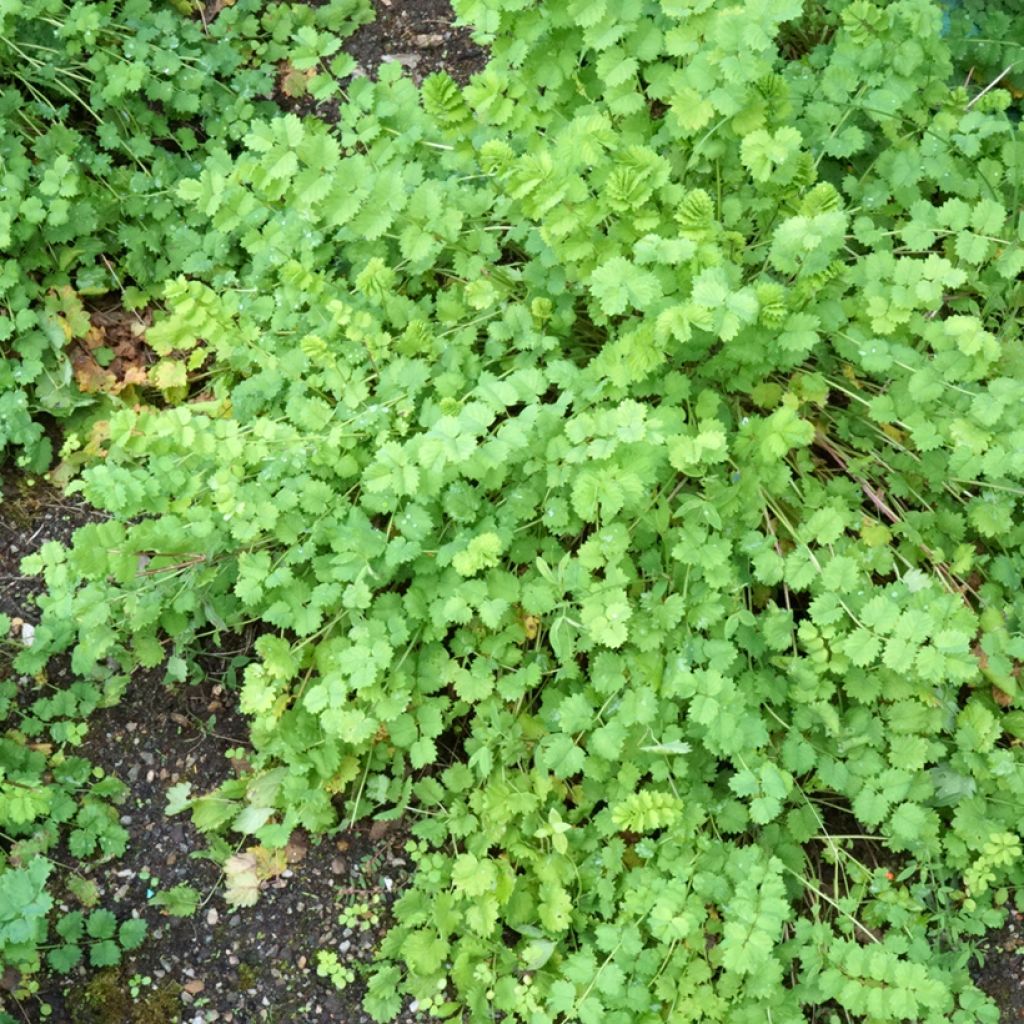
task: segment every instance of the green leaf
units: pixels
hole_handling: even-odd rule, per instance
[[[89,956],[90,964],[94,967],[106,967],[118,964],[121,959],[121,950],[115,941],[108,939],[93,944],[89,949]]]
[[[625,312],[628,308],[645,309],[657,300],[662,294],[661,286],[655,274],[642,269],[620,255],[607,260],[590,275],[589,288],[605,316],[614,316]]]
[[[139,947],[145,938],[147,927],[146,920],[133,918],[123,921],[118,930],[118,942],[124,950],[133,950]]]
[[[65,974],[72,970],[81,960],[83,955],[81,947],[73,943],[54,947],[47,954],[47,961],[52,969],[59,974]]]
[[[109,939],[113,937],[116,926],[116,916],[111,912],[104,909],[98,909],[91,912],[86,923],[86,931],[89,936],[95,939]]]
[[[192,915],[198,907],[201,895],[195,888],[186,884],[179,884],[167,890],[158,891],[149,901],[151,905],[162,908],[168,915],[178,917],[187,917]]]

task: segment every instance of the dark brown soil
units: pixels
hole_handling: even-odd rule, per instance
[[[43,589],[42,579],[23,576],[20,571],[20,560],[39,549],[43,543],[53,540],[67,543],[75,530],[80,526],[108,518],[107,514],[91,508],[76,498],[66,498],[42,481],[30,481],[12,474],[0,482],[0,613],[35,625],[39,619],[34,599]]]
[[[983,961],[974,971],[975,983],[993,999],[999,1008],[1001,1024],[1013,1024],[1018,1021],[1024,1021],[1024,916],[1019,912],[1011,912],[1005,926],[987,936],[982,945]]]
[[[245,723],[233,709],[231,693],[212,681],[171,689],[161,683],[158,671],[137,675],[120,705],[96,713],[80,754],[128,784],[131,794],[120,810],[131,840],[124,858],[104,865],[77,864],[79,871],[99,884],[100,903],[121,918],[143,916],[151,926],[144,944],[119,969],[101,972],[81,966],[68,977],[48,976],[38,996],[54,1010],[48,1020],[73,1024],[122,1024],[122,1017],[106,1017],[88,1003],[98,984],[110,989],[103,1002],[128,989],[131,977],[151,978],[138,999],[164,992],[161,1005],[168,1021],[252,1024],[259,1022],[341,1022],[359,1024],[370,1021],[360,1008],[363,986],[358,981],[340,992],[316,973],[318,951],[336,952],[341,963],[356,970],[370,959],[386,924],[389,904],[409,871],[396,833],[373,839],[368,828],[315,840],[297,832],[290,847],[292,861],[281,875],[267,882],[255,907],[232,909],[225,901],[220,867],[204,855],[210,844],[184,814],[171,818],[165,814],[168,787],[188,780],[197,794],[208,792],[233,773],[226,751],[244,745]],[[190,917],[169,917],[148,902],[155,893],[188,884],[202,894],[199,909]],[[338,919],[345,907],[354,901],[377,902],[364,931]],[[74,909],[75,902],[69,895],[61,909]]]
[[[344,49],[358,61],[362,72],[374,78],[381,63],[394,61],[403,64],[417,83],[435,71],[444,70],[454,79],[463,84],[486,64],[487,52],[472,40],[469,29],[453,27],[454,15],[448,0],[373,0],[377,19],[363,26],[346,42]]]
[[[376,79],[381,66],[388,63],[398,63],[417,85],[433,72],[444,71],[462,85],[474,74],[483,69],[487,61],[487,51],[473,41],[468,28],[454,26],[454,15],[449,0],[372,0],[375,13],[375,20],[360,27],[345,41],[343,49],[358,62],[352,76],[341,82],[342,88],[355,77],[364,76]],[[289,88],[286,75],[281,75],[274,96],[276,102],[286,110],[302,115],[314,115],[331,124],[338,122],[340,100],[335,98],[319,103],[308,96],[295,96]],[[323,0],[306,0],[315,4]]]

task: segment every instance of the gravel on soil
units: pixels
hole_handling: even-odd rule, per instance
[[[44,589],[42,579],[21,575],[20,561],[48,541],[68,542],[76,529],[86,523],[103,521],[107,515],[74,498],[66,498],[43,481],[30,482],[13,474],[0,482],[0,613],[35,625],[39,619],[34,599]]]
[[[376,80],[381,65],[397,62],[417,85],[433,72],[444,71],[463,86],[487,64],[488,51],[472,40],[470,28],[454,26],[455,16],[448,0],[372,0],[375,14],[374,20],[359,27],[343,44],[343,50],[357,62],[352,75],[341,82],[343,88],[354,77],[365,76]],[[284,109],[302,115],[314,115],[331,125],[339,119],[339,101],[336,97],[320,103],[308,96],[292,97],[282,77],[273,99]],[[314,5],[323,0],[305,0]]]
[[[433,72],[443,70],[459,83],[465,84],[471,75],[481,70],[486,62],[487,52],[473,41],[468,27],[453,27],[454,15],[448,0],[374,0],[376,20],[359,28],[346,42],[344,49],[358,61],[362,72],[374,77],[379,66],[386,62],[397,62],[406,67],[417,84]]]
[[[983,959],[975,968],[973,972],[975,983],[994,1000],[1000,1010],[1000,1021],[1005,1024],[1024,1020],[1024,914],[1018,911],[1012,911],[1007,922],[1002,928],[988,934],[982,944]]]

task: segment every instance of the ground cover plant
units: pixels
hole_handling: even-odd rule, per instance
[[[463,0],[453,5],[492,57],[464,89],[441,72],[415,86],[396,63],[354,79],[340,40],[368,15],[362,4],[231,6],[190,14],[133,5],[10,1],[0,9],[5,207],[3,423],[14,459],[37,471],[50,463],[48,417],[61,421],[59,478],[108,516],[26,562],[46,579],[41,620],[14,663],[29,676],[66,653],[78,682],[41,709],[6,691],[19,724],[0,748],[4,864],[0,956],[31,979],[41,947],[107,959],[141,937],[94,910],[52,938],[45,871],[27,860],[111,787],[86,792],[72,752],[92,706],[117,699],[140,666],[182,683],[201,673],[203,647],[246,627],[260,634],[237,691],[252,732],[243,770],[214,793],[176,786],[169,805],[221,843],[282,848],[297,828],[323,834],[366,818],[406,822],[416,869],[366,987],[365,1008],[383,1022],[414,1002],[437,1019],[611,1024],[701,1021],[996,1021],[996,1010],[970,982],[971,945],[1015,906],[1022,877],[1022,445],[1022,25],[1013,4],[758,0]],[[114,349],[94,311],[97,294],[136,314],[130,338]],[[280,111],[274,93],[336,100],[336,121]],[[236,903],[258,900],[260,879],[244,853],[234,864]],[[339,990],[356,975],[327,949],[318,966]]]

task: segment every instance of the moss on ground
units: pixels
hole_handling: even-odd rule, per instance
[[[68,993],[67,1002],[71,1024],[177,1024],[181,1016],[180,985],[169,981],[133,999],[130,993],[122,969],[109,968],[100,971],[87,982]]]

